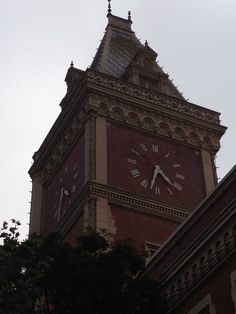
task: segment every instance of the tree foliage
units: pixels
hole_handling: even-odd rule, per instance
[[[3,241],[0,247],[0,314],[52,313],[61,314],[74,314],[78,313],[85,314],[98,314],[102,313],[127,314],[165,313],[164,304],[158,283],[144,276],[144,264],[141,257],[129,243],[125,242],[109,245],[109,239],[106,234],[99,234],[91,230],[79,237],[77,245],[73,247],[61,240],[60,234],[54,233],[50,234],[45,238],[32,234],[27,240],[20,242],[18,228],[20,223],[13,219],[11,226],[4,222],[0,235]]]

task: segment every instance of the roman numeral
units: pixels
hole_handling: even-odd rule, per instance
[[[155,193],[159,195],[161,194],[160,191],[159,187],[155,186]]]
[[[152,148],[153,152],[158,153],[158,145],[152,144]]]
[[[173,164],[173,167],[176,168],[180,168],[182,166],[179,164]]]
[[[172,185],[179,191],[182,191],[183,187],[179,184],[176,182]]]
[[[144,150],[142,151],[147,151],[147,147],[143,144],[140,144],[140,147]]]
[[[131,170],[130,173],[131,173],[134,178],[135,176],[135,178],[140,176],[140,174],[139,170],[135,169],[133,170]]]
[[[180,174],[176,174],[176,178],[180,179],[181,180],[185,180],[185,176]]]
[[[167,187],[168,192],[172,195],[173,195],[173,192],[168,188]]]
[[[165,158],[168,158],[170,154],[171,153],[167,153],[165,156]]]
[[[140,184],[140,185],[146,189],[148,186],[148,181],[144,179]]]
[[[128,162],[132,164],[137,164],[137,161],[133,159],[128,158],[127,161]]]
[[[140,154],[136,151],[133,149],[130,150],[136,155],[139,156]]]

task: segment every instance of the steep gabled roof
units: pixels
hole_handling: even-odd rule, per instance
[[[142,45],[136,37],[134,33],[131,29],[132,20],[128,19],[128,20],[109,14],[108,17],[108,24],[103,38],[97,52],[93,62],[90,68],[119,78],[120,78],[138,50]]]
[[[139,54],[150,54],[155,60],[158,54],[146,43],[144,45],[140,42],[131,28],[132,22],[130,16],[126,19],[118,17],[110,13],[106,16],[108,17],[108,22],[105,33],[95,56],[90,68],[93,70],[107,74],[118,78],[122,78],[128,68],[132,63],[135,57]],[[184,99],[181,93],[177,89],[171,81],[167,79],[165,84],[166,86],[165,90],[167,95],[182,99]],[[153,69],[154,73],[159,73],[164,75],[168,78],[156,61],[153,62],[155,63]]]

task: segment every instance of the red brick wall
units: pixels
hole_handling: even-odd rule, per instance
[[[112,123],[108,128],[108,184],[134,193],[141,194],[149,198],[187,208],[193,208],[205,196],[204,179],[201,155],[200,151],[192,147],[169,140],[125,126]],[[158,173],[155,184],[151,190],[151,183],[153,176],[155,165],[159,165],[166,176],[170,179],[171,185]],[[141,184],[145,180],[149,183],[145,189]],[[137,178],[130,172],[139,170]],[[144,143],[146,151],[139,145]],[[158,152],[153,151],[158,147]],[[182,189],[181,192],[178,188]]]
[[[186,314],[196,305],[208,294],[211,293],[212,302],[215,306],[217,314],[235,314],[231,293],[231,284],[230,275],[236,268],[236,257],[234,256],[218,270],[206,281],[196,290],[190,295],[186,298],[185,302],[180,305],[178,309],[173,312],[175,314]]]
[[[75,145],[58,170],[54,176],[45,188],[44,193],[43,221],[42,229],[43,234],[53,231],[56,225],[59,220],[63,215],[65,211],[79,194],[84,184],[84,142],[84,135],[82,135]],[[63,194],[60,213],[59,212],[60,203],[60,199],[62,188],[66,189],[69,193],[69,195]]]
[[[129,209],[124,207],[112,205],[111,209],[112,211],[112,216],[115,221],[115,224],[117,235],[114,240],[130,240],[133,245],[135,246],[138,251],[143,253],[144,249],[144,242],[147,241],[153,242],[159,245],[163,243],[173,232],[178,226],[178,224],[174,222],[160,217]]]

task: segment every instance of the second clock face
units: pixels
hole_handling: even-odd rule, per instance
[[[128,153],[127,160],[128,169],[129,173],[143,189],[148,190],[153,193],[157,197],[167,193],[171,197],[175,197],[175,195],[182,192],[184,188],[185,181],[185,177],[184,168],[180,162],[177,157],[172,156],[170,152],[162,150],[161,146],[157,142],[150,144],[142,142],[142,143],[135,143]]]
[[[126,191],[133,193],[159,201],[187,208],[192,208],[198,204],[205,196],[204,183],[204,175],[202,167],[201,151],[193,147],[154,135],[145,133],[128,127],[124,127],[119,125],[110,124],[108,134],[108,184]]]

